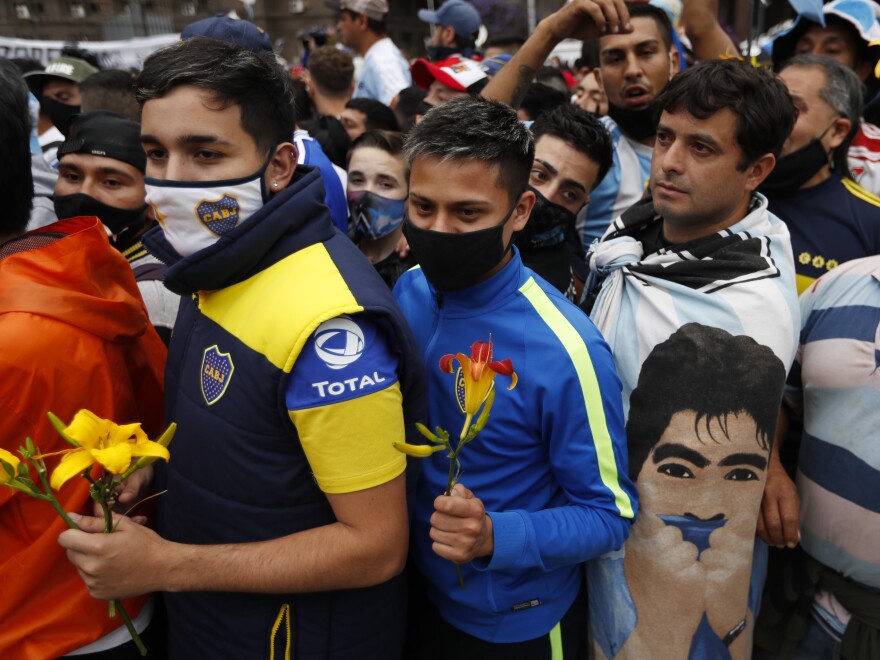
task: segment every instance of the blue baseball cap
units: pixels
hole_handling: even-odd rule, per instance
[[[458,35],[469,36],[476,34],[479,30],[481,22],[481,18],[475,7],[464,0],[446,0],[438,10],[434,11],[424,9],[418,10],[418,17],[424,22],[452,27]]]
[[[488,76],[491,77],[497,74],[506,63],[510,61],[512,55],[505,53],[501,53],[490,58],[487,58],[479,62],[479,65]]]
[[[233,43],[253,52],[273,51],[272,45],[267,33],[249,21],[232,18],[223,14],[218,14],[213,17],[200,20],[187,25],[181,32],[181,41],[196,37],[206,37],[229,43]]]

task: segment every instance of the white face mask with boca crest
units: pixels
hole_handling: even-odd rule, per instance
[[[214,181],[175,181],[145,177],[146,202],[151,206],[168,242],[184,258],[216,243],[220,237],[228,234],[259,210],[268,201],[268,195],[264,189],[263,177],[272,155],[258,172],[243,178]]]

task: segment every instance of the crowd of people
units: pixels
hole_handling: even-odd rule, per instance
[[[137,72],[105,70],[91,53],[72,47],[47,64],[0,59],[0,164],[9,203],[0,225],[0,448],[14,453],[31,437],[47,460],[68,448],[45,413],[70,421],[81,408],[118,423],[140,422],[151,438],[175,422],[169,460],[140,469],[118,486],[113,533],[92,510],[89,479],[70,479],[57,496],[79,529],[70,529],[49,505],[11,488],[0,489],[0,658],[141,658],[126,626],[107,615],[106,600],[121,599],[151,657],[338,660],[803,659],[880,659],[880,134],[880,6],[871,0],[835,0],[804,12],[774,38],[768,62],[741,56],[713,1],[573,0],[539,22],[532,35],[499,34],[476,46],[482,18],[468,0],[450,0],[418,14],[426,27],[426,56],[408,60],[387,35],[388,0],[338,0],[335,45],[316,31],[299,67],[282,65],[265,30],[222,15],[186,26],[179,42],[152,53]],[[566,38],[583,41],[583,56],[570,68],[551,55]],[[16,475],[13,464],[3,462],[0,485]]]

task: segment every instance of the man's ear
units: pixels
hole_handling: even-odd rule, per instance
[[[680,54],[677,48],[673,45],[670,49],[669,53],[670,63],[670,74],[669,78],[672,79],[672,77],[680,71]]]
[[[776,164],[776,157],[771,153],[766,153],[754,161],[747,167],[746,174],[747,176],[745,184],[746,191],[751,192],[758,188],[774,168]]]
[[[289,185],[292,179],[297,163],[298,154],[295,146],[291,143],[285,142],[277,145],[274,153],[267,167],[265,175],[265,186],[267,191],[272,194],[282,191]]]
[[[526,190],[521,195],[513,212],[511,219],[509,221],[514,232],[518,232],[523,230],[528,220],[536,199],[535,193],[530,190]]]
[[[852,123],[848,118],[838,117],[829,129],[828,136],[829,140],[826,144],[827,149],[834,149],[841,145],[844,142],[852,127]]]

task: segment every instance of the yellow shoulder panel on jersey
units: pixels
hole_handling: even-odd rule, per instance
[[[203,314],[232,334],[250,348],[265,356],[276,367],[288,373],[307,339],[322,322],[342,314],[351,314],[363,311],[331,258],[324,245],[319,243],[300,250],[244,281],[220,290],[199,292],[199,307]]]

